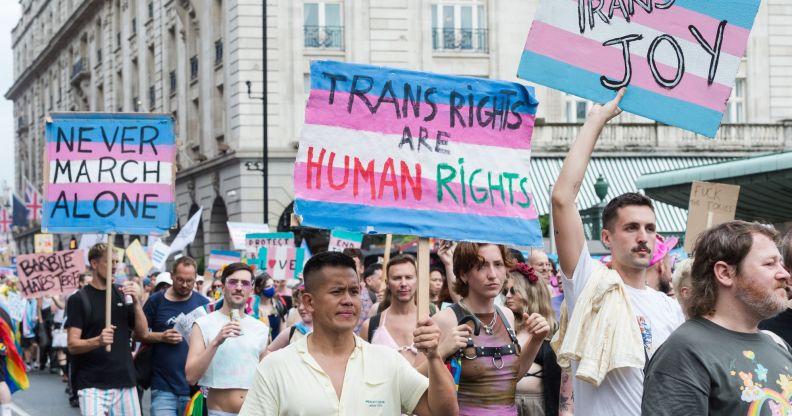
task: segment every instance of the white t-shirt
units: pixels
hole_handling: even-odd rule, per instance
[[[621,416],[640,415],[643,390],[643,369],[629,368],[618,368],[608,373],[598,388],[577,378],[573,378],[576,416],[596,415],[609,416],[617,415]],[[647,353],[650,358],[657,349],[684,320],[684,316],[677,301],[651,288],[639,289],[624,285],[628,294],[639,326]],[[596,268],[605,266],[590,257],[588,248],[584,245],[571,281],[561,272],[570,317],[574,309],[577,299]],[[577,362],[572,362],[573,371],[577,371]]]
[[[262,322],[245,314],[240,322],[242,334],[240,336],[227,338],[217,350],[208,368],[198,382],[200,386],[219,389],[248,389],[253,382],[260,355],[267,347],[269,335],[269,327]],[[209,345],[226,323],[231,319],[219,310],[195,320],[195,324],[200,327],[205,345]]]

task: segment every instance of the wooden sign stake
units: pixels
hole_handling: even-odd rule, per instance
[[[383,271],[382,275],[384,281],[387,281],[387,267],[390,257],[391,250],[392,244],[392,234],[386,234],[386,238],[383,256]]]
[[[106,319],[105,317],[106,328],[111,328],[111,311],[112,301],[113,281],[112,283],[114,253],[113,246],[113,242],[115,238],[115,233],[109,233],[108,238],[106,257],[107,264],[106,275],[106,294],[105,311]],[[111,345],[107,345],[104,349],[108,352],[111,352]]]
[[[418,287],[417,293],[418,305],[417,319],[419,320],[428,318],[430,313],[429,306],[429,302],[430,298],[429,294],[430,272],[430,243],[428,238],[420,237],[418,244]]]

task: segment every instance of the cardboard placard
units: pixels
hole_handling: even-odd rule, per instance
[[[58,233],[85,233],[114,232],[130,234],[147,234],[151,232],[165,233],[176,222],[174,182],[176,149],[173,118],[171,114],[117,113],[54,113],[48,117],[46,127],[45,201],[42,230]]]
[[[530,177],[531,138],[538,104],[533,88],[517,83],[328,61],[312,61],[311,66],[311,89],[294,170],[295,212],[300,215],[304,226],[362,232],[392,233],[449,239],[536,246],[544,244],[531,192]]]
[[[146,276],[153,267],[152,261],[151,260],[138,239],[136,239],[126,248],[126,255],[132,265],[139,276]]]
[[[248,234],[245,236],[246,254],[247,259],[257,259],[260,248],[295,247],[294,233],[290,232],[282,232],[280,233],[260,233]]]
[[[17,257],[17,273],[19,280],[19,287],[24,298],[36,298],[70,293],[79,288],[79,276],[86,271],[83,254],[80,250],[67,250],[51,253],[46,253],[23,255]]]
[[[700,233],[711,227],[734,219],[740,190],[740,186],[724,184],[694,181],[691,186],[684,250],[690,254]]]
[[[518,71],[518,77],[600,103],[611,100],[620,87],[630,86],[619,106],[626,111],[689,130],[713,138],[720,126],[761,0],[722,1],[718,0],[667,0],[662,1],[608,0],[541,0],[526,41]]]

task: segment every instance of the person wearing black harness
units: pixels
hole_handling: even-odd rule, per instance
[[[452,367],[458,366],[458,401],[461,415],[516,415],[515,394],[517,381],[529,370],[542,344],[550,329],[546,319],[537,313],[531,315],[523,314],[526,330],[530,336],[526,342],[520,344],[514,331],[514,315],[511,310],[494,305],[495,298],[500,294],[508,271],[514,264],[512,258],[503,245],[461,242],[453,253],[453,273],[457,277],[454,289],[461,297],[459,302],[439,312],[434,318],[445,338],[452,334],[461,322],[472,321],[480,330],[469,337],[465,346],[451,357]]]
[[[544,339],[541,348],[530,368],[517,383],[516,400],[517,411],[520,416],[559,416],[559,396],[561,381],[561,369],[557,362],[556,356],[550,345],[549,339]],[[504,290],[505,306],[515,313],[515,329],[519,341],[525,342],[530,336],[525,327],[526,322],[522,318],[524,313],[539,313],[547,320],[551,329],[550,335],[557,330],[558,325],[551,303],[551,295],[545,280],[535,272],[534,268],[524,263],[518,263],[510,273],[513,282],[512,287]]]

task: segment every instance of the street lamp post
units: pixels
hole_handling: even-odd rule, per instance
[[[605,207],[606,206],[605,199],[608,193],[609,185],[608,181],[600,173],[594,185],[595,194],[600,199],[595,208],[595,217],[592,226],[592,240],[601,238],[601,234],[602,214]]]
[[[267,39],[266,0],[262,0],[262,62],[263,66],[262,77],[262,92],[261,96],[253,96],[251,89],[251,81],[245,81],[248,98],[253,99],[260,99],[262,102],[263,125],[262,130],[262,161],[246,162],[245,166],[248,171],[261,171],[263,178],[263,215],[264,223],[268,225],[268,151],[267,94]]]

